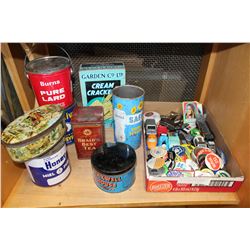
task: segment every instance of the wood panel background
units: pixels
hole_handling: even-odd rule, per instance
[[[250,97],[249,93],[250,77],[250,44],[216,44],[216,53],[213,64],[209,70],[208,68],[209,75],[206,76],[209,80],[206,92],[204,103],[207,108],[212,114],[215,119],[216,124],[223,136],[226,143],[238,162],[245,177],[245,181],[238,192],[239,197],[241,201],[240,204],[241,207],[250,207],[250,139],[249,132],[250,128],[249,115]]]

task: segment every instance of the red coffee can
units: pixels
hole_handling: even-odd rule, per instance
[[[57,104],[61,105],[64,109],[70,106],[73,102],[72,88],[71,73],[72,69],[71,66],[71,62],[69,58],[61,56],[48,56],[35,59],[29,62],[25,66],[27,76],[30,81],[39,105],[40,106],[48,104]]]

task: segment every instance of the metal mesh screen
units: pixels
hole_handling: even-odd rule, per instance
[[[68,52],[72,60],[74,69],[73,78],[73,86],[74,96],[77,102],[81,102],[81,97],[78,72],[80,64],[85,63],[116,62],[124,62],[126,69],[126,83],[136,85],[142,87],[145,91],[145,101],[164,101],[177,102],[194,99],[195,91],[200,69],[201,61],[206,44],[178,44],[156,43],[68,43],[66,44],[58,44]]]

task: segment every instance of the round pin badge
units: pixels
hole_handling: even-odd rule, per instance
[[[196,156],[199,151],[199,150],[203,149],[200,147],[195,147],[193,151],[191,152],[191,156],[192,160],[198,163],[198,161],[197,156]]]
[[[182,156],[185,155],[186,149],[185,151],[185,147],[179,146],[174,146],[168,151],[174,151],[176,155]]]
[[[201,170],[201,172],[210,174],[210,176],[214,176],[214,172],[210,169],[209,168],[205,168]]]
[[[207,154],[205,158],[205,163],[207,167],[213,171],[217,171],[221,169],[223,166],[223,164],[221,158],[217,155],[213,153],[209,153],[211,154]]]
[[[163,157],[167,155],[167,150],[161,147],[156,147],[150,150],[150,153],[153,157],[158,158]]]
[[[218,170],[220,171],[217,171],[215,175],[218,177],[231,177],[231,176],[227,171],[223,170]]]
[[[204,148],[200,147],[195,147],[193,151],[193,152],[197,158],[197,156],[198,152]]]
[[[205,160],[206,155],[200,155],[197,159],[199,165],[201,165]]]
[[[199,156],[202,155],[206,155],[210,153],[214,153],[213,152],[211,149],[207,148],[200,148],[200,151],[199,149],[196,155],[196,156],[199,160]]]

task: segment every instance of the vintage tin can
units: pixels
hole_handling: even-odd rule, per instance
[[[69,107],[73,102],[72,88],[71,75],[71,66],[70,59],[66,57],[58,56],[47,56],[32,60],[25,65],[25,68],[27,76],[30,81],[39,105],[52,104],[58,104],[65,108]]]
[[[135,172],[136,154],[133,148],[127,144],[121,143],[105,143],[104,145],[94,151],[91,157],[91,161],[93,170],[94,180],[98,188],[106,192],[115,193],[122,192],[130,188],[133,184],[135,180]]]
[[[124,86],[117,87],[113,89],[113,98],[112,98],[114,113],[114,133],[116,142],[122,142],[127,144],[131,146],[136,150],[141,144],[142,120],[143,107],[144,99],[144,90],[139,87],[131,85],[126,85]]]
[[[64,114],[61,106],[53,104],[41,106],[27,112],[10,123],[5,129],[2,134],[1,139],[2,143],[6,146],[8,152],[13,161],[20,162],[24,162],[40,156],[46,153],[60,141],[64,137],[66,129]]]
[[[73,104],[64,110],[65,116],[65,122],[67,130],[66,129],[65,140],[66,145],[70,145],[70,144],[74,143],[74,139],[72,127],[71,122],[72,117],[74,108],[76,107],[76,102],[73,103]]]
[[[25,162],[26,167],[32,180],[35,184],[40,186],[47,187],[56,185],[60,183],[66,179],[70,173],[70,167],[65,143],[63,137],[57,144],[56,146],[52,148],[49,152],[37,158]]]
[[[73,111],[71,122],[73,129],[74,140],[77,153],[78,159],[90,158],[93,151],[104,143],[104,125],[103,106],[89,106],[87,107],[76,107]]]

